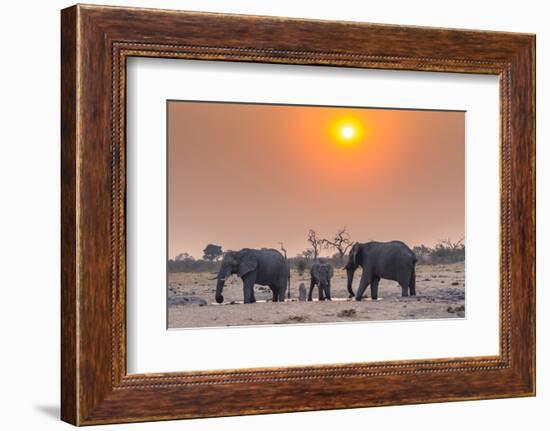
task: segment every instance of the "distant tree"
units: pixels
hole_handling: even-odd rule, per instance
[[[190,273],[211,272],[218,271],[219,269],[220,263],[201,259],[194,259],[186,259],[180,260],[172,259],[168,260],[167,265],[168,272],[171,273],[186,272]]]
[[[305,260],[301,259],[299,259],[296,264],[297,270],[300,276],[302,276],[307,267],[307,263]]]
[[[432,259],[432,255],[433,249],[423,244],[422,245],[416,246],[413,247],[413,251],[419,263],[424,264],[426,264],[431,263]]]
[[[465,250],[464,239],[460,239],[460,240],[456,242],[452,242],[449,238],[445,240],[440,240],[435,246],[432,252],[431,256],[437,261],[443,263],[448,263],[460,261],[464,261],[465,257]]]
[[[303,257],[301,258],[305,259],[306,263],[313,259],[314,253],[313,249],[309,248],[300,253],[298,256],[299,257]]]
[[[333,248],[338,252],[339,260],[340,264],[342,264],[344,259],[345,254],[352,245],[352,241],[345,225],[343,228],[338,230],[332,239],[325,239],[323,240],[328,248]]]
[[[444,240],[440,240],[433,248],[423,245],[413,247],[413,251],[417,258],[419,263],[426,264],[441,264],[463,262],[465,258],[465,250],[464,239],[454,242],[449,239]]]
[[[177,255],[175,258],[176,261],[182,261],[195,260],[193,256],[192,256],[188,253],[184,252]]]
[[[452,242],[449,238],[444,240],[440,240],[436,247],[439,246],[452,250],[461,250],[465,248],[464,242],[464,238],[462,238],[456,242]]]
[[[223,254],[222,247],[218,245],[212,244],[208,244],[203,251],[203,259],[213,262],[219,260],[219,259]]]
[[[310,243],[313,254],[313,261],[317,261],[318,258],[321,251],[327,247],[324,239],[320,238],[318,234],[314,229],[310,229],[308,233],[307,241]]]

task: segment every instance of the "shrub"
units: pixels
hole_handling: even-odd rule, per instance
[[[296,266],[299,275],[303,275],[303,274],[307,267],[307,264],[305,260],[300,259],[300,260],[297,261]]]
[[[428,247],[424,245],[414,247],[413,250],[417,257],[419,263],[424,264],[445,264],[461,262],[465,261],[465,246],[463,240],[454,243],[448,239],[439,241],[433,248]]]
[[[215,262],[202,259],[198,260],[192,259],[175,260],[171,259],[167,261],[167,269],[168,273],[187,272],[216,272],[219,270],[220,262]]]

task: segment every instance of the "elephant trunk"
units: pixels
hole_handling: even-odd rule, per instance
[[[328,282],[326,279],[322,279],[319,283],[319,299],[322,300],[328,300],[329,298]]]
[[[353,298],[355,295],[352,289],[353,280],[355,271],[356,268],[350,267],[351,266],[346,266],[347,276],[347,288],[349,295],[350,298]]]
[[[216,302],[219,304],[223,303],[224,299],[223,295],[222,294],[225,282],[225,281],[228,276],[226,268],[225,269],[223,265],[222,266],[219,271],[217,277],[217,281],[215,297]]]
[[[225,279],[223,278],[218,277],[217,281],[215,299],[218,304],[219,304],[223,303],[224,299],[222,293],[225,281]]]

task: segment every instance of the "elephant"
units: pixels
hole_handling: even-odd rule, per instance
[[[256,302],[254,294],[254,284],[269,286],[273,294],[273,302],[284,301],[285,294],[287,287],[287,283],[290,283],[290,272],[285,258],[280,252],[274,249],[256,249],[244,248],[238,251],[230,251],[226,252],[222,260],[221,265],[216,278],[217,282],[215,298],[217,303],[222,303],[224,300],[222,293],[225,281],[231,274],[237,274],[243,281],[244,304]]]
[[[331,279],[333,276],[333,269],[331,265],[326,263],[314,263],[312,266],[310,271],[311,277],[310,287],[308,297],[308,301],[312,301],[312,293],[315,286],[317,285],[319,289],[319,301],[327,300],[331,301]]]
[[[404,243],[400,241],[380,242],[373,241],[365,243],[355,243],[350,250],[348,261],[344,268],[347,272],[347,288],[351,299],[354,295],[357,301],[361,300],[366,289],[370,283],[372,300],[378,299],[378,285],[381,278],[396,281],[401,285],[403,297],[416,295],[415,282],[416,277],[415,268],[417,259],[413,251]],[[358,266],[362,267],[363,271],[358,290],[356,294],[353,293],[352,286],[354,273]]]

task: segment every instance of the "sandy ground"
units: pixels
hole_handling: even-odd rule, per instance
[[[272,294],[269,288],[261,286],[255,286],[255,297],[258,302],[254,304],[243,304],[242,282],[238,277],[234,276],[227,280],[224,290],[224,304],[220,305],[216,304],[214,298],[216,281],[207,280],[212,277],[212,273],[170,273],[168,292],[168,321],[170,328],[207,327],[246,325],[342,322],[359,321],[448,318],[464,318],[465,292],[464,263],[444,265],[417,265],[416,297],[401,297],[401,288],[394,281],[382,280],[379,285],[379,298],[376,302],[369,299],[358,302],[347,299],[346,278],[345,271],[337,269],[332,280],[332,302],[298,302],[298,285],[303,282],[309,290],[309,275],[307,271],[302,275],[293,270],[291,276],[291,299],[281,303],[270,302]],[[357,288],[361,273],[360,269],[355,273],[354,292]],[[316,298],[318,294],[316,288],[312,297]],[[370,297],[370,288],[366,292]]]

